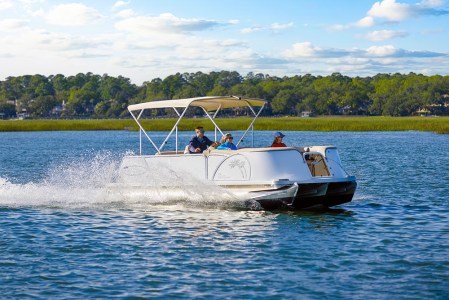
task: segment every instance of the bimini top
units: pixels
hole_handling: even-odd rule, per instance
[[[201,107],[208,111],[215,111],[218,109],[240,107],[260,107],[264,106],[265,102],[264,100],[255,98],[247,98],[231,96],[211,96],[207,97],[199,97],[183,99],[173,100],[167,100],[147,102],[128,106],[129,112],[136,111],[147,109],[166,108],[176,108],[197,107]]]

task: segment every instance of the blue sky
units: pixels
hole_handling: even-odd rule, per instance
[[[177,72],[205,72],[225,70],[237,71],[242,75],[252,72],[280,76],[300,74],[326,75],[336,72],[351,76],[370,76],[380,73],[416,73],[449,75],[449,4],[443,0],[383,0],[377,1],[361,0],[277,0],[216,1],[192,0],[61,1],[51,0],[0,0],[0,78],[29,74],[51,75],[60,73],[66,76],[89,72],[114,76],[122,75],[139,84],[157,77],[163,78]]]

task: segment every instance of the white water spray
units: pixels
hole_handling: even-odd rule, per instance
[[[117,158],[109,153],[101,153],[89,158],[78,158],[71,161],[65,162],[50,169],[44,180],[40,182],[31,182],[24,184],[17,184],[10,182],[7,178],[0,177],[0,206],[15,207],[47,207],[77,209],[88,209],[92,208],[105,209],[149,209],[153,206],[158,205],[227,209],[232,208],[247,208],[248,203],[214,184],[184,177],[166,168],[159,168],[157,172],[153,172],[148,181],[147,187],[152,187],[142,192],[128,192],[133,190],[133,186],[122,186],[122,188],[111,188],[111,183],[116,181],[121,158]],[[258,208],[256,204],[253,208]]]

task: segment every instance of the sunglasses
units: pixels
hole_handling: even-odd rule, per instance
[[[233,137],[227,137],[227,139],[233,139]]]

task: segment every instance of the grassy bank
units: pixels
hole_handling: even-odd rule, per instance
[[[449,117],[331,117],[304,118],[290,117],[283,117],[281,118],[261,118],[256,121],[255,126],[255,130],[285,130],[308,131],[405,131],[409,130],[426,131],[449,134]],[[5,120],[0,121],[0,131],[46,131],[69,130],[139,130],[134,120],[125,120],[107,119],[105,120],[21,120],[17,121]],[[223,130],[244,130],[250,124],[250,118],[243,117],[241,118],[225,118],[215,120]],[[175,119],[155,119],[151,120],[141,120],[145,129],[151,131],[166,131],[171,129],[175,122]],[[202,125],[208,130],[213,130],[213,125],[208,119],[198,118],[196,119],[183,119],[179,125],[179,130],[191,130],[198,125]]]

